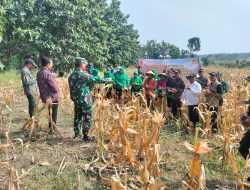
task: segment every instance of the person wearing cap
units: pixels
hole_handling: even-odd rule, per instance
[[[166,83],[167,89],[166,89],[167,105],[170,110],[172,106],[172,102],[173,96],[172,92],[169,91],[173,88],[174,75],[173,70],[173,69],[171,69],[167,71],[167,76]]]
[[[212,113],[211,119],[212,131],[214,133],[216,133],[218,129],[217,122],[218,112],[220,101],[220,100],[223,96],[223,89],[222,85],[217,79],[217,73],[215,72],[211,72],[210,74],[209,72],[210,78],[210,83],[207,88],[205,94],[206,101],[207,107]]]
[[[180,109],[182,105],[182,101],[181,100],[182,94],[185,88],[185,84],[184,80],[180,77],[181,71],[177,69],[177,70],[174,71],[174,74],[173,87],[167,91],[174,93],[173,94],[172,105],[171,110],[174,117],[177,118],[180,116]]]
[[[197,78],[197,82],[200,83],[201,87],[202,85],[202,89],[204,89],[208,87],[208,85],[209,81],[207,77],[205,77],[204,73],[204,69],[200,68],[202,69],[199,69],[199,77]]]
[[[81,128],[82,129],[83,139],[85,142],[92,140],[89,136],[89,131],[91,127],[92,115],[92,92],[91,90],[93,86],[97,83],[104,83],[108,81],[111,81],[111,79],[101,79],[93,76],[89,74],[86,70],[86,61],[85,59],[81,57],[77,57],[75,63],[75,69],[70,75],[68,79],[71,100],[74,102],[74,130],[75,134],[74,138],[75,138],[79,137],[80,133]]]
[[[166,78],[167,80],[167,75],[164,73],[160,73],[159,75],[160,79],[157,83],[157,87],[158,91],[157,89],[158,99],[158,104],[160,108],[160,109],[165,115],[166,111],[166,99],[165,97],[167,85]]]
[[[113,84],[115,81],[115,77],[113,73],[111,68],[109,66],[104,73],[105,73],[104,75],[104,79],[109,79],[109,78],[113,81],[109,82],[106,82],[107,87],[106,90],[106,98],[111,99],[112,97]]]
[[[242,104],[248,104],[248,109],[246,113],[245,113],[241,119],[241,123],[247,131],[242,139],[241,138],[239,149],[240,154],[246,159],[249,154],[250,144],[250,112],[250,98],[249,100],[245,100],[238,103],[241,105]],[[250,76],[249,76],[244,79],[250,83]],[[248,177],[248,181],[250,181],[250,177]]]
[[[148,77],[145,79],[144,78],[143,85],[143,89],[145,90],[145,94],[147,103],[147,105],[149,108],[151,104],[151,106],[152,110],[154,106],[152,105],[151,101],[153,96],[155,92],[155,88],[157,87],[156,82],[154,78],[155,74],[151,71],[149,71],[144,74]]]
[[[141,66],[139,64],[137,68],[138,74],[138,75],[142,80],[145,79],[145,75],[144,74],[141,70]]]
[[[21,71],[21,76],[24,93],[26,96],[28,100],[28,105],[29,114],[30,118],[34,116],[35,112],[36,105],[35,96],[36,93],[38,89],[37,86],[37,82],[35,78],[33,76],[31,72],[32,69],[37,66],[35,63],[35,61],[31,59],[27,59],[25,62],[24,66]]]
[[[202,88],[200,84],[196,81],[196,76],[195,74],[191,74],[186,77],[189,81],[190,84],[186,86],[186,87],[182,95],[182,100],[186,102],[188,106],[189,115],[189,119],[193,124],[194,127],[196,127],[196,125],[199,121],[199,114],[197,108],[198,108],[199,100],[201,94]]]
[[[222,79],[222,73],[221,72],[217,72],[217,79],[222,85],[223,90],[223,94],[226,94],[229,90],[228,82],[227,81]],[[222,106],[223,104],[223,98],[221,98],[220,101],[219,105]]]
[[[138,71],[136,71],[135,70],[134,75],[130,80],[131,92],[131,94],[134,94],[136,96],[141,93],[143,81],[142,80],[139,76]]]
[[[117,72],[115,77],[116,89],[116,95],[119,100],[121,100],[122,96],[123,90],[126,90],[129,86],[129,80],[127,74],[124,73],[124,69],[125,68],[121,67],[119,68],[119,72]]]
[[[41,58],[42,68],[37,74],[37,83],[39,88],[40,96],[42,103],[46,103],[46,102],[50,97],[52,100],[52,105],[50,105],[49,110],[49,115],[52,115],[52,120],[55,125],[57,122],[57,117],[59,98],[59,90],[55,77],[52,73],[51,71],[53,66],[53,61],[49,58],[45,56],[44,56]],[[49,122],[49,127],[52,133],[52,124],[53,123]],[[52,109],[52,113],[51,111]]]

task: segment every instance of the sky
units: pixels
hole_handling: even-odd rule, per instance
[[[148,40],[154,39],[160,42],[161,40],[174,44],[182,49],[187,49],[187,41],[192,37],[199,37],[201,41],[201,50],[198,54],[223,53],[233,53],[250,52],[250,0],[121,0],[121,8],[124,13],[130,15],[129,22],[133,24],[135,28],[139,31],[140,36],[139,40],[144,43]]]

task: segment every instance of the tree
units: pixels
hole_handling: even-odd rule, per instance
[[[46,55],[52,58],[55,64],[55,70],[68,70],[74,67],[73,63],[75,56],[84,56],[89,62],[93,62],[96,66],[101,67],[108,62],[115,64],[128,66],[137,62],[139,51],[138,33],[127,20],[129,16],[124,16],[120,9],[120,1],[114,0],[110,5],[104,0],[65,0],[61,1],[39,0],[5,0],[7,3],[6,7],[2,18],[4,26],[3,33],[3,40],[0,44],[0,58],[5,65],[5,69],[20,68],[26,58],[30,57],[38,61],[41,55]]]
[[[201,40],[197,37],[192,37],[194,38],[190,38],[188,41],[188,46],[187,44],[188,49],[192,52],[195,52],[200,51],[201,46],[200,41]]]
[[[203,59],[201,59],[203,63],[203,66],[208,66],[209,64],[209,60],[207,56],[203,57],[201,58]]]
[[[146,45],[142,46],[143,54],[143,56],[144,58],[157,59],[169,58],[170,57],[174,59],[179,58],[180,58],[181,53],[180,49],[176,46],[172,44],[166,43],[168,42],[163,41],[160,43],[159,43],[154,40],[149,40],[151,41],[147,41]]]
[[[109,46],[108,59],[108,63],[114,65],[123,65],[125,66],[136,65],[138,61],[139,56],[139,52],[140,46],[138,40],[139,36],[138,31],[134,29],[132,24],[128,24],[128,20],[129,16],[128,15],[124,15],[120,9],[120,1],[118,0],[113,0],[110,4],[104,17],[105,22],[110,26],[110,30],[108,35],[107,36],[107,42],[106,42]]]

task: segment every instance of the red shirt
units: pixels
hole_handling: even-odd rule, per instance
[[[143,87],[145,90],[145,94],[154,94],[154,90],[156,87],[156,82],[154,78],[148,79],[149,78],[145,79],[143,83]]]

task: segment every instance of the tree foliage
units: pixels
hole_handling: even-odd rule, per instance
[[[188,41],[188,45],[187,45],[189,50],[192,52],[195,52],[200,51],[201,46],[200,39],[197,37],[192,37],[194,38],[190,38]]]
[[[5,69],[18,68],[22,65],[24,59],[30,57],[38,61],[41,55],[46,55],[50,57],[55,61],[55,70],[67,70],[73,67],[72,63],[75,56],[82,56],[100,68],[105,64],[110,63],[114,65],[124,65],[128,66],[136,63],[139,56],[139,52],[138,31],[134,29],[133,25],[128,23],[128,17],[120,11],[120,0],[113,0],[110,5],[104,0],[52,0],[5,0],[6,7],[2,18],[0,12],[0,24],[2,19],[4,25],[3,32],[3,39],[0,45],[0,59],[4,62]]]
[[[149,40],[151,41],[147,41],[147,42],[142,48],[141,57],[153,59],[163,59],[170,58],[174,59],[179,58],[184,58],[192,56],[192,54],[190,51],[186,50],[181,50],[176,46],[167,42],[163,41],[159,43],[158,42],[154,40]]]

